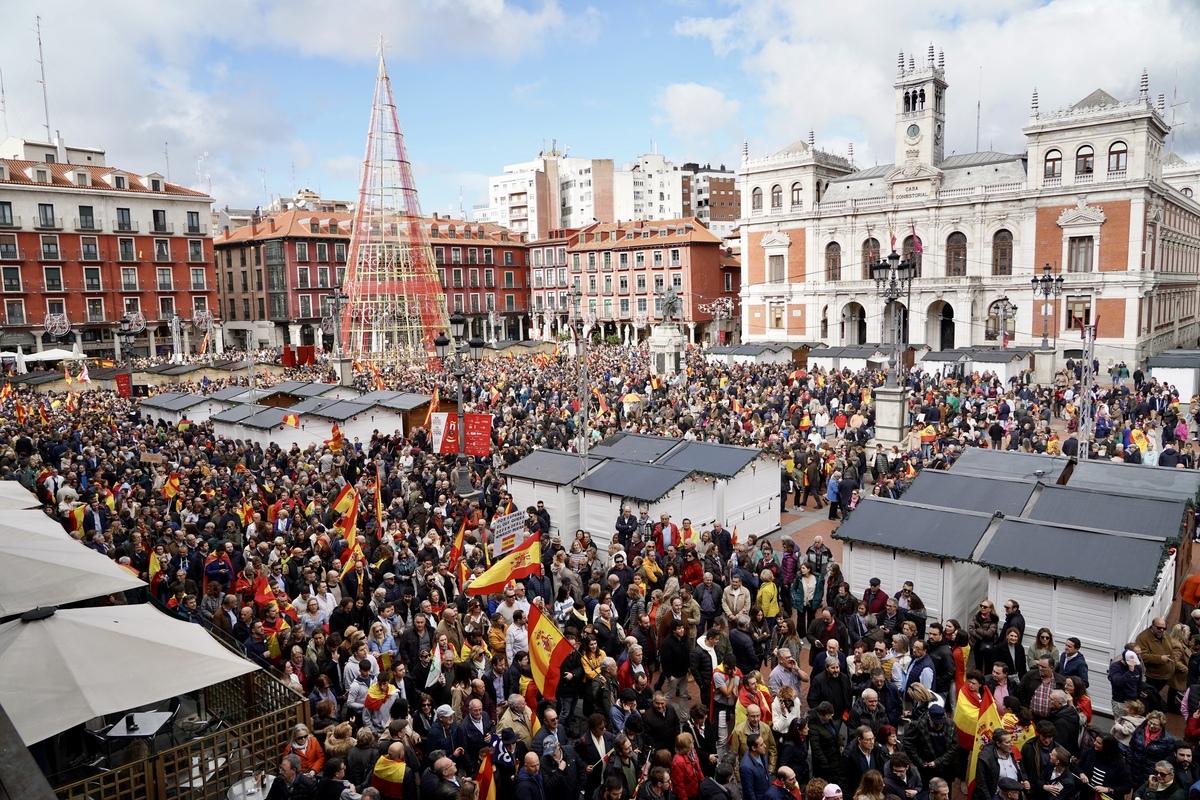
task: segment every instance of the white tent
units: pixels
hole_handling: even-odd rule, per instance
[[[137,576],[98,553],[69,538],[46,535],[46,531],[32,531],[0,523],[0,573],[5,576],[0,585],[0,617],[15,615],[43,605],[58,605],[100,597],[145,585]]]
[[[0,510],[33,509],[38,508],[42,505],[35,495],[17,481],[11,480],[7,481],[0,481]]]
[[[56,519],[48,516],[40,509],[7,509],[0,497],[0,511],[4,511],[3,526],[14,528],[30,533],[49,536],[63,540],[76,541],[63,527]]]
[[[80,359],[85,357],[81,354],[60,348],[55,348],[24,356],[25,362],[37,362]]]
[[[225,649],[199,625],[170,618],[148,604],[66,610],[38,609],[0,627],[0,674],[22,677],[0,684],[0,702],[28,746],[101,715],[121,712],[197,690],[254,671],[258,667]]]

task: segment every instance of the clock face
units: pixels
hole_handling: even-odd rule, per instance
[[[907,130],[907,135],[910,137],[915,137],[919,135],[920,131],[919,126],[915,124],[911,124]]]

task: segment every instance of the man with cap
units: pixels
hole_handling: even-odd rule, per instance
[[[881,589],[881,580],[877,577],[870,578],[870,587],[864,591],[863,602],[866,603],[868,608],[867,613],[876,615],[877,619],[886,609],[888,598],[888,594]]]
[[[541,767],[546,797],[561,800],[568,798],[573,800],[580,794],[581,776],[585,773],[578,756],[570,745],[562,743],[557,735],[549,735],[542,740],[540,751],[542,755]]]
[[[906,728],[903,739],[904,748],[920,772],[926,785],[932,786],[933,779],[938,778],[950,782],[956,777],[959,751],[956,727],[941,704],[934,703],[929,706],[928,713],[920,717]]]
[[[394,572],[386,572],[383,577],[383,583],[381,587],[384,591],[384,601],[398,604],[403,596],[403,588],[397,581]]]
[[[431,750],[443,750],[458,763],[469,763],[469,759],[463,759],[466,749],[455,742],[458,726],[454,720],[454,712],[451,706],[447,704],[442,704],[436,708],[434,724],[430,728],[425,738],[426,747]]]
[[[996,797],[999,800],[1018,800],[1021,796],[1022,786],[1020,782],[1012,778],[1007,777],[1001,777],[998,783],[998,791]]]

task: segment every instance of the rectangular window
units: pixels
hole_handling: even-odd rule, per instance
[[[337,267],[336,270],[336,284],[339,288],[344,284],[345,280],[346,267]]]
[[[121,270],[122,291],[138,291],[138,281],[136,268],[124,267]]]
[[[62,298],[47,299],[47,314],[54,315],[61,315],[65,313],[65,302]]]
[[[244,269],[241,273],[241,291],[245,292],[248,291],[248,273]]]
[[[595,270],[597,267],[596,253],[588,253],[587,262],[587,266],[588,270]]]
[[[784,282],[784,255],[772,255],[768,257],[768,282],[775,283],[780,283]]]
[[[335,260],[340,263],[344,263],[346,260],[346,245],[343,243],[335,243]]]
[[[645,269],[645,253],[641,252],[635,253],[635,269]]]
[[[84,261],[99,261],[98,239],[95,237],[81,237],[81,249],[80,258]]]
[[[296,242],[296,257],[297,261],[309,261],[308,248],[308,243],[304,242]]]
[[[191,287],[192,291],[206,291],[206,270],[203,268],[193,268],[190,270],[191,276]]]
[[[130,208],[116,208],[117,220],[117,231],[129,232],[135,230],[132,223]]]
[[[435,261],[438,265],[444,263],[445,256],[444,253],[444,246],[437,246],[433,248],[434,251]]]
[[[784,327],[785,313],[785,308],[783,303],[771,303],[768,307],[768,324],[771,330],[782,330]]]
[[[46,228],[56,228],[56,223],[53,204],[38,204],[39,218],[39,227]]]
[[[8,266],[2,268],[3,290],[7,292],[17,292],[21,291],[20,268],[15,266]]]
[[[236,301],[231,298],[228,301],[228,316],[230,320],[237,320],[236,305]]]
[[[647,283],[646,276],[643,274],[638,274],[636,277],[636,291],[639,293],[643,293],[646,291]]]
[[[681,251],[678,249],[672,249],[670,252],[670,267],[677,267],[681,266]]]
[[[157,268],[157,285],[159,291],[169,291],[173,289],[173,277],[171,268]]]
[[[577,271],[581,268],[581,255],[575,252],[572,256],[572,268]]]
[[[175,303],[173,297],[159,297],[159,320],[167,320],[171,319],[175,311]]]
[[[591,294],[595,294],[597,287],[597,281],[595,276],[588,276],[588,292]]]
[[[318,288],[329,288],[329,267],[318,267]]]
[[[140,300],[136,297],[123,298],[124,314],[137,314],[140,310]]]
[[[154,240],[155,252],[155,261],[162,262],[167,262],[171,261],[171,253],[169,240],[161,239]]]
[[[515,266],[515,261],[513,252],[509,251],[504,251],[503,256],[503,265],[508,266]]]
[[[119,239],[119,260],[127,262],[132,262],[137,260],[137,256],[133,239]]]
[[[475,268],[469,269],[469,276],[470,286],[477,289],[480,285],[479,269]]]
[[[234,274],[233,272],[227,272],[227,291],[231,292],[235,291]]]
[[[244,297],[242,302],[243,308],[243,318],[250,321],[251,315],[251,307],[250,300]]]
[[[86,302],[87,318],[89,322],[104,322],[103,298],[88,298]]]
[[[483,264],[490,265],[494,263],[493,256],[493,252],[492,248],[483,248]]]
[[[53,235],[41,236],[42,258],[46,260],[60,260],[60,253],[58,243],[58,237]]]
[[[463,288],[463,270],[460,268],[454,268],[452,271],[453,288]]]
[[[310,271],[308,266],[302,266],[298,268],[298,278],[297,287],[301,289],[305,289],[309,288]]]
[[[603,265],[604,269],[608,270],[612,268],[612,252],[605,252],[603,255]]]
[[[153,232],[158,233],[169,233],[165,210],[152,210],[152,214]]]
[[[101,277],[99,267],[86,267],[83,269],[84,281],[84,291],[101,291]]]
[[[653,268],[662,268],[664,263],[663,260],[663,251],[656,250],[653,254]]]
[[[618,269],[629,269],[629,254],[625,252],[621,252],[618,257]]]
[[[1066,317],[1064,324],[1065,330],[1080,330],[1080,325],[1091,325],[1091,298],[1087,296],[1068,296],[1064,305]]]
[[[200,226],[200,221],[199,212],[195,211],[187,211],[187,232],[190,234],[198,234],[202,233]]]
[[[0,235],[0,259],[15,260],[18,258],[18,254],[17,241],[15,235]]]
[[[664,275],[654,275],[654,281],[653,286],[655,294],[661,294],[664,290],[665,286]]]
[[[262,266],[262,247],[257,245],[253,247],[254,263],[255,266]],[[244,258],[244,251],[243,253],[243,259],[242,266],[246,266]]]
[[[727,272],[724,276],[724,290],[727,292],[733,292],[733,274]]]
[[[478,263],[478,248],[472,247],[467,249],[468,263],[470,264],[474,264]]]
[[[1093,237],[1071,237],[1068,242],[1068,272],[1092,272],[1092,265],[1094,245]]]
[[[646,313],[648,308],[648,303],[647,298],[643,297],[639,297],[637,300],[637,311],[640,313]]]
[[[451,264],[462,264],[462,249],[459,247],[453,247],[451,250]]]
[[[78,226],[80,230],[96,230],[94,215],[94,210],[92,206],[79,206],[78,211],[79,215]]]
[[[328,262],[328,243],[324,242],[319,242],[316,244],[317,262]]]
[[[44,290],[51,292],[59,292],[63,291],[62,271],[61,267],[45,267],[44,272],[45,286]]]
[[[204,260],[203,249],[203,242],[200,240],[188,240],[188,251],[189,261],[195,263],[200,262]]]
[[[12,211],[12,203],[8,201],[0,202],[0,227],[13,227],[15,223]]]
[[[265,299],[261,297],[257,299],[257,309],[258,315],[257,319],[266,319]]]
[[[263,272],[260,268],[259,270],[255,270],[255,275],[256,291],[263,291]]]
[[[486,288],[494,288],[495,284],[495,273],[494,269],[484,269],[484,283]],[[506,273],[506,285],[510,285],[511,277],[511,273]]]
[[[312,316],[312,304],[311,295],[299,295],[299,316],[303,318],[310,317]]]
[[[620,313],[621,317],[628,317],[629,313],[629,298],[622,298],[619,305]]]
[[[6,318],[9,325],[21,325],[25,324],[25,319],[23,301],[19,300],[10,300],[5,303]]]

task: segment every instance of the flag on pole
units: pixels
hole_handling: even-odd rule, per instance
[[[180,484],[181,477],[179,473],[171,473],[164,485],[162,490],[164,498],[169,500],[175,497],[179,492],[181,487]]]
[[[443,675],[441,651],[437,644],[435,643],[430,653],[431,657],[430,670],[425,687],[428,688],[436,683],[438,678]]]
[[[91,381],[87,364],[86,361],[81,364],[80,374],[77,380],[81,383],[90,383]]]
[[[478,792],[478,800],[496,800],[496,789],[494,777],[494,767],[492,761],[492,752],[491,747],[483,747],[479,768],[476,777]]]
[[[382,490],[383,480],[381,468],[377,461],[376,466],[375,505],[377,528],[377,538],[382,538],[385,529],[384,522],[384,511],[382,497]]]
[[[201,343],[199,354],[203,356],[207,353],[209,345],[210,339],[210,331],[206,331]]]
[[[324,443],[329,446],[332,451],[341,451],[344,445],[344,437],[338,425],[334,423],[331,430],[331,438]]]
[[[913,242],[913,251],[914,255],[919,256],[923,254],[923,245],[920,238],[915,231],[915,223],[910,223],[911,227]]]
[[[357,493],[351,484],[347,483],[338,494],[332,506],[333,510],[340,514],[345,515],[350,511]]]
[[[467,595],[486,595],[500,592],[507,583],[536,574],[542,575],[540,535],[530,537],[516,549],[498,560],[467,588]]]
[[[528,617],[528,637],[531,674],[537,689],[546,700],[552,701],[556,699],[556,691],[560,676],[562,664],[572,651],[570,644],[551,620],[540,611],[538,607],[530,605]]]
[[[888,229],[889,236],[890,240],[890,249],[895,252],[896,246],[896,237],[893,226],[889,224]]]
[[[527,706],[530,710],[531,714],[531,718],[530,731],[531,735],[536,735],[541,726],[537,711],[538,707],[538,690],[534,680],[531,679],[526,686],[524,694]],[[535,607],[531,606],[531,610]]]
[[[453,540],[447,559],[448,572],[458,575],[457,571],[461,560],[464,546],[465,532],[467,525],[467,517],[464,513],[463,519]],[[462,587],[461,579],[458,586]]]
[[[355,492],[350,510],[334,528],[340,530],[348,543],[348,547],[342,554],[345,559],[340,575],[342,579],[353,569],[355,564],[364,557],[363,551],[357,536],[357,519],[359,504],[359,496]]]
[[[592,387],[591,391],[595,397],[597,399],[600,413],[608,413],[609,408],[603,396],[597,387]]]
[[[298,416],[295,414],[286,414],[283,418],[282,423],[287,426],[298,428],[299,424]]]
[[[978,719],[967,773],[968,791],[968,798],[974,794],[976,780],[978,760],[982,747],[990,742],[996,730],[1004,730],[990,689],[983,687],[981,702],[978,712]]]
[[[440,402],[439,388],[435,388],[432,399],[429,405],[427,415],[423,426],[427,428],[430,426],[433,414],[437,413],[439,408]]]
[[[64,373],[64,378],[66,386],[71,387],[73,380],[70,374],[68,366],[68,362],[64,361],[63,365]]]

